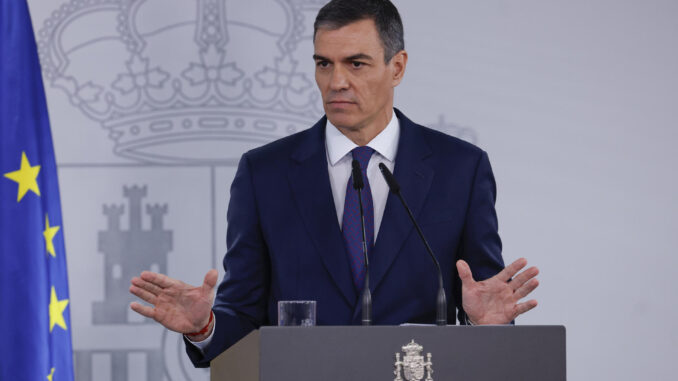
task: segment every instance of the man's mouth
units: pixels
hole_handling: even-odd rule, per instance
[[[344,105],[355,104],[355,102],[348,100],[331,100],[333,101],[329,101],[328,104],[333,105]]]

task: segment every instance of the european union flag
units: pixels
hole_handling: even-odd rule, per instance
[[[37,50],[26,0],[2,0],[0,4],[0,341],[0,380],[73,380],[73,365],[66,257],[55,159]]]

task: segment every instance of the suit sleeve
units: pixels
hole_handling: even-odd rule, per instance
[[[262,234],[251,170],[247,153],[241,159],[231,187],[231,194],[227,216],[227,242],[228,250],[223,261],[225,272],[224,278],[218,288],[213,309],[215,316],[215,330],[210,344],[202,353],[192,344],[186,342],[186,350],[195,367],[208,367],[211,360],[253,330],[267,323],[266,308],[269,289],[269,281],[270,264],[267,247]]]
[[[458,253],[458,259],[463,259],[469,264],[475,280],[480,281],[492,277],[504,268],[504,264],[501,253],[502,245],[498,232],[498,222],[495,208],[496,194],[496,184],[487,154],[483,151],[478,159],[471,189],[462,237],[461,248]],[[458,318],[461,324],[466,324],[466,315],[462,307],[461,282],[455,268],[454,283],[455,300],[457,304]]]

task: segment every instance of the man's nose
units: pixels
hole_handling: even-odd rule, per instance
[[[349,88],[349,82],[347,77],[347,73],[340,66],[336,66],[333,70],[331,75],[330,82],[330,90],[336,91],[345,90]]]

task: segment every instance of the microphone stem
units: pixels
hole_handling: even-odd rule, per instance
[[[361,220],[362,242],[362,246],[365,264],[365,278],[362,297],[362,325],[371,325],[371,308],[372,310],[371,292],[369,288],[369,261],[367,253],[367,249],[366,234],[364,213],[362,199],[362,189],[358,189],[357,188]]]
[[[438,273],[439,288],[436,303],[436,325],[443,326],[447,325],[447,306],[443,283],[442,272],[438,261],[434,254],[432,249],[424,236],[411,211],[400,191],[395,192],[401,201],[414,225],[417,232],[424,244],[428,253],[431,257],[437,269]]]

